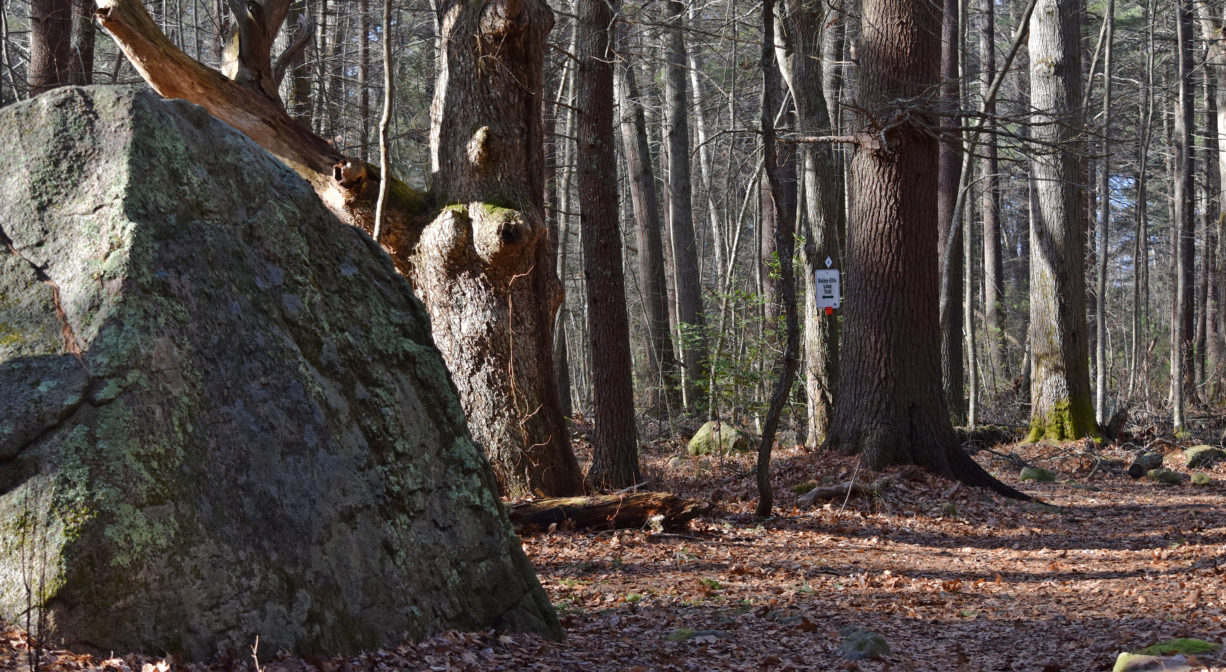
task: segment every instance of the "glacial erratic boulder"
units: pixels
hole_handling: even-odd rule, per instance
[[[224,647],[247,648],[258,634],[264,651],[352,651],[446,628],[505,628],[561,635],[556,617],[497,500],[489,464],[468,433],[456,391],[430,336],[428,317],[388,258],[368,237],[332,218],[307,184],[250,141],[195,106],[124,88],[67,88],[0,110],[0,230],[0,617],[14,620],[31,607],[47,616],[41,639],[109,650],[170,651],[201,659]]]

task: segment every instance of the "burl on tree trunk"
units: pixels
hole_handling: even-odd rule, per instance
[[[551,353],[553,317],[562,295],[547,244],[543,212],[541,94],[544,43],[554,18],[543,0],[450,0],[441,6],[443,55],[432,113],[432,193],[423,196],[393,177],[380,242],[413,285],[431,315],[434,337],[458,387],[474,438],[484,445],[505,495],[572,495],[581,489],[581,474],[571,449],[555,385]],[[196,102],[270,151],[310,183],[328,207],[343,220],[371,232],[380,171],[372,165],[345,156],[290,117],[275,94],[280,67],[273,67],[269,51],[283,20],[290,0],[228,0],[237,22],[226,53],[226,77],[187,56],[163,34],[138,0],[98,0],[97,17],[144,79],[161,95]]]

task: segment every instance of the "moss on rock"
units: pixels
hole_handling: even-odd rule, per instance
[[[386,255],[362,233],[335,220],[305,183],[256,145],[196,107],[132,89],[66,88],[0,110],[0,156],[29,170],[0,173],[0,224],[26,258],[0,256],[0,324],[10,325],[0,353],[0,530],[0,550],[0,576],[21,577],[24,557],[44,558],[25,575],[46,577],[39,594],[53,626],[47,638],[91,642],[96,647],[209,656],[220,646],[246,647],[257,632],[270,649],[353,651],[446,628],[511,628],[560,636],[560,627],[495,495],[488,462],[469,436],[454,386],[431,339],[427,315]],[[0,617],[13,618],[28,607],[21,580],[0,582]],[[40,268],[59,289],[65,321],[59,319],[34,268]],[[66,351],[63,327],[70,327],[84,352],[79,359]]]
[[[750,434],[727,423],[719,421],[711,421],[704,424],[691,439],[688,445],[687,452],[691,455],[724,455],[732,453],[747,453],[754,449],[753,440]]]
[[[1207,445],[1197,445],[1185,449],[1184,453],[1188,469],[1208,467],[1216,463],[1226,461],[1226,452],[1220,448]]]

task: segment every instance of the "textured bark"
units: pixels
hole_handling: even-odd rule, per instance
[[[553,323],[562,297],[547,236],[543,205],[542,70],[545,37],[554,20],[544,0],[497,3],[455,0],[442,5],[442,56],[431,116],[432,191],[438,203],[450,204],[427,226],[413,256],[410,277],[431,314],[434,336],[456,381],[475,437],[484,444],[506,494],[574,494],[581,479],[561,410],[553,364]]]
[[[944,393],[952,419],[957,424],[966,424],[965,376],[962,341],[962,323],[958,316],[963,284],[963,251],[961,222],[954,221],[962,159],[961,135],[957,128],[959,121],[955,115],[959,107],[959,82],[958,61],[959,45],[958,16],[959,0],[944,0],[941,29],[940,140],[939,144],[937,208],[939,264],[942,281],[948,288],[948,296],[940,306],[942,379]]]
[[[1028,441],[1065,441],[1096,434],[1089,379],[1084,266],[1085,209],[1081,206],[1079,157],[1085,142],[1081,138],[1081,74],[1077,16],[1073,5],[1055,0],[1040,0],[1031,16],[1029,37],[1033,144],[1031,163],[1033,191],[1031,226],[1030,324],[1032,416]]]
[[[370,29],[369,14],[369,0],[358,0],[358,79],[359,99],[358,103],[359,143],[359,157],[365,161],[369,160],[370,132],[370,80],[369,75],[370,67],[369,44]],[[388,38],[387,34],[382,34],[380,38],[382,42]],[[384,77],[388,78],[387,72]]]
[[[590,489],[615,489],[637,484],[641,478],[635,425],[633,385],[622,256],[617,184],[610,176],[616,174],[616,164],[613,116],[614,90],[610,33],[614,9],[604,0],[577,4],[578,65],[576,106],[578,110],[577,160],[588,328],[592,358],[592,378],[594,431],[592,439],[593,460],[585,481]]]
[[[680,365],[673,350],[669,331],[667,281],[665,272],[659,198],[651,163],[644,112],[638,101],[638,92],[632,65],[621,61],[618,68],[621,109],[621,130],[628,182],[634,216],[639,280],[647,325],[647,356],[649,373],[657,383],[649,386],[646,408],[677,410],[681,408]]]
[[[680,331],[686,379],[686,404],[692,410],[700,410],[706,403],[705,374],[708,357],[706,326],[692,207],[692,192],[689,130],[688,126],[689,104],[686,77],[686,49],[682,32],[685,11],[684,4],[678,0],[668,0],[666,4],[666,20],[667,60],[665,78],[665,106],[668,171],[667,182],[669,194],[668,207],[678,311],[677,320]]]
[[[444,6],[442,32],[445,46],[432,114],[432,156],[436,201],[447,205],[423,228],[420,216],[427,213],[427,200],[398,181],[392,182],[382,244],[414,285],[431,315],[434,337],[455,380],[475,438],[485,446],[505,494],[572,494],[582,486],[561,412],[552,363],[552,325],[561,292],[544,232],[540,104],[544,39],[553,17],[543,2],[527,1],[508,6],[456,1]],[[334,213],[371,232],[378,169],[340,155],[332,146],[295,122],[252,81],[243,86],[201,65],[171,45],[136,0],[101,0],[97,16],[141,74],[163,96],[190,99],[249,136],[306,178]],[[446,39],[453,34],[476,35],[476,39]]]
[[[862,1],[863,31],[861,38],[855,148],[851,168],[853,197],[850,219],[858,224],[849,229],[842,367],[834,420],[827,444],[846,453],[863,452],[872,470],[892,464],[908,463],[1016,497],[1026,496],[996,481],[962,451],[953,432],[941,388],[940,341],[938,306],[936,212],[937,151],[934,91],[938,83],[940,10],[925,0]]]
[[[607,529],[646,528],[657,523],[665,531],[684,529],[690,521],[706,512],[708,507],[704,502],[682,499],[668,493],[644,492],[624,495],[618,494],[586,497],[554,498],[524,502],[510,507],[508,512],[512,524],[520,534],[546,530],[555,525],[567,529]]]
[[[998,381],[1008,381],[1010,377],[1005,338],[1002,245],[1000,215],[999,170],[997,144],[994,132],[995,101],[989,101],[984,105],[986,139],[981,148],[980,168],[982,184],[981,202],[983,240],[983,296],[987,359],[991,372],[994,392]],[[996,69],[995,58],[995,25],[994,0],[980,0],[981,29],[980,33],[981,87],[985,91],[989,88]]]
[[[29,5],[30,19],[30,57],[27,78],[31,96],[71,82],[71,76],[73,55],[71,45],[74,0],[31,0]]]
[[[817,293],[814,271],[826,268],[825,259],[830,258],[839,269],[843,266],[838,241],[843,215],[843,185],[833,145],[823,143],[805,143],[801,150],[805,210],[803,259],[806,291],[804,331],[805,345],[805,381],[808,410],[807,445],[815,448],[826,438],[834,406],[834,392],[838,385],[839,355],[839,323],[837,318],[819,313],[814,298]],[[821,26],[828,25],[826,5],[820,0],[785,0],[780,66],[795,101],[799,129],[802,133],[819,134],[837,131],[832,124],[822,85],[823,76],[820,56],[824,46]],[[838,24],[841,16],[830,20]]]

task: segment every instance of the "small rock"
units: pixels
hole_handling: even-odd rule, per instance
[[[1197,468],[1208,467],[1217,462],[1226,461],[1226,452],[1219,448],[1207,445],[1198,445],[1185,449],[1185,456],[1188,469]]]
[[[1180,485],[1182,480],[1179,474],[1169,469],[1160,468],[1151,470],[1145,475],[1148,479],[1159,483],[1171,485]]]
[[[1050,470],[1036,467],[1026,467],[1021,470],[1019,479],[1022,481],[1054,482],[1056,477],[1056,473]]]
[[[1188,672],[1194,669],[1186,664],[1187,660],[1182,654],[1170,657],[1163,657],[1129,653],[1121,653],[1118,657],[1112,672]]]
[[[1211,484],[1212,481],[1208,474],[1201,472],[1196,472],[1191,475],[1191,485],[1204,486]]]
[[[846,634],[840,648],[840,653],[846,660],[879,659],[891,653],[891,649],[883,636],[866,630],[855,630]]]

